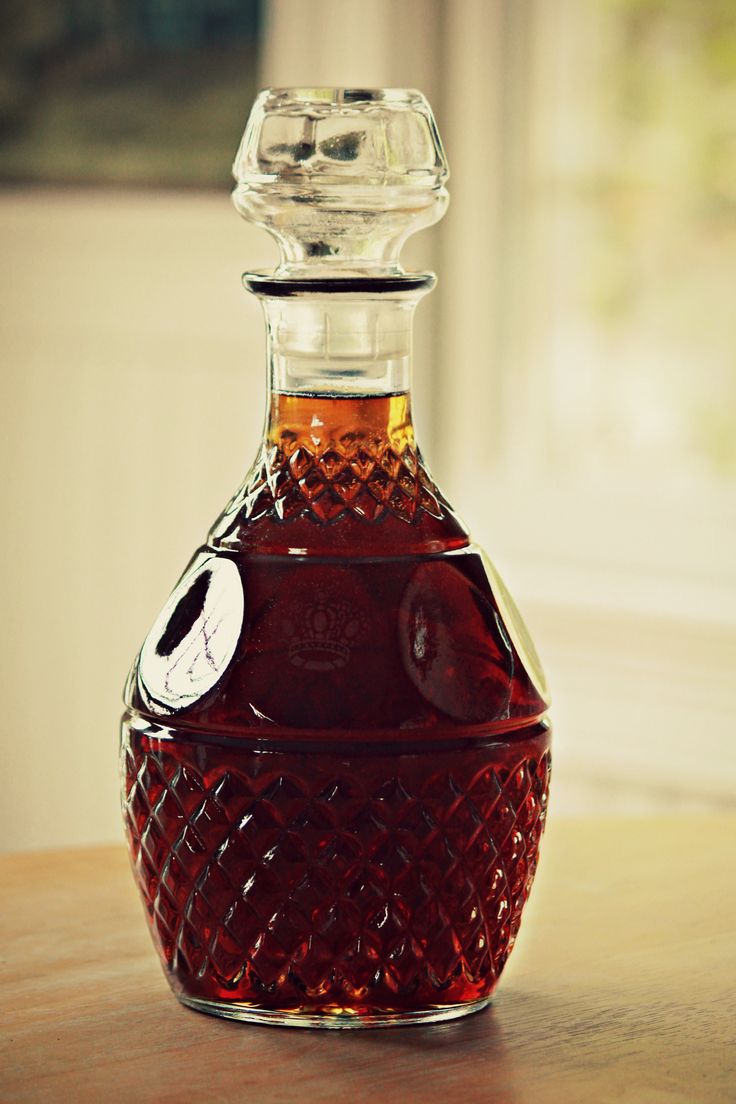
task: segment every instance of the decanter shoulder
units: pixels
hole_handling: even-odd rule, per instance
[[[247,477],[211,529],[208,543],[223,550],[280,553],[295,549],[344,554],[438,552],[467,545],[467,531],[431,476],[418,449],[411,443],[398,450],[387,441],[377,440],[369,442],[333,442],[322,448],[302,442],[292,448],[263,443]]]

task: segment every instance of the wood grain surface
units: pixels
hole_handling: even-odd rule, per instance
[[[544,844],[540,872],[515,950],[491,1010],[445,1025],[362,1032],[333,1032],[257,1027],[221,1021],[181,1008],[170,994],[153,951],[122,847],[4,856],[0,861],[3,889],[0,951],[2,958],[0,1100],[16,1102],[119,1102],[169,1104],[251,1102],[257,1104],[438,1102],[524,1104],[694,1104],[736,1101],[736,987],[735,888],[736,818],[569,820],[552,818]]]

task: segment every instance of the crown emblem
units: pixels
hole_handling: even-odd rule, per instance
[[[364,620],[359,612],[348,602],[331,600],[318,592],[313,603],[301,610],[298,619],[289,619],[284,624],[284,631],[288,638],[288,659],[294,666],[313,671],[324,671],[342,668],[348,663],[354,646],[364,635]]]

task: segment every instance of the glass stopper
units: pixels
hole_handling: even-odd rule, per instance
[[[236,182],[232,200],[241,215],[271,232],[281,248],[281,262],[275,274],[282,278],[402,275],[399,253],[407,236],[436,222],[446,210],[448,165],[427,98],[417,91],[388,89],[295,88],[263,90],[256,100],[232,169]]]

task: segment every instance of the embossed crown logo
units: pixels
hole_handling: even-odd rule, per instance
[[[324,671],[342,668],[348,663],[353,647],[364,634],[364,620],[359,611],[345,601],[332,601],[318,592],[314,602],[302,609],[298,622],[291,618],[283,624],[288,641],[288,658],[293,665],[309,670]]]

